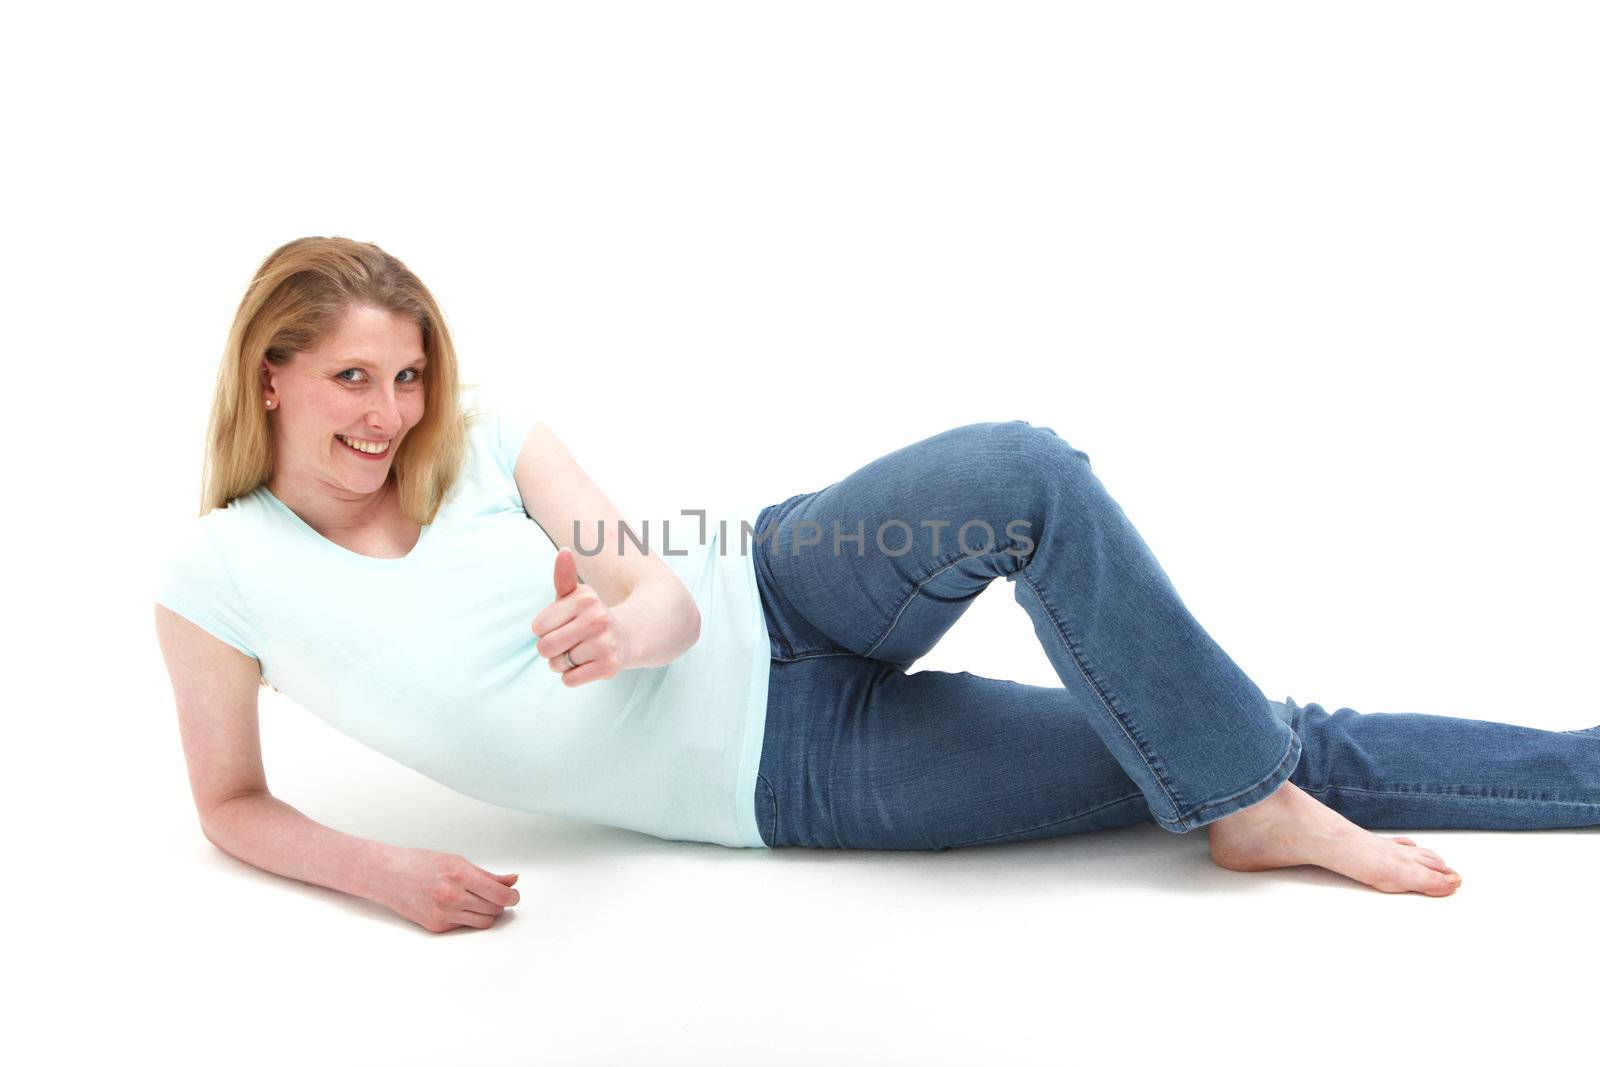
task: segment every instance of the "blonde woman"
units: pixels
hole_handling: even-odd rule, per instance
[[[966,424],[907,445],[816,491],[796,494],[749,517],[690,514],[631,528],[544,422],[522,403],[467,404],[446,322],[429,291],[399,260],[371,244],[320,236],[289,242],[265,259],[240,304],[220,368],[206,444],[201,514],[160,571],[155,624],[174,690],[193,795],[208,840],[265,870],[370,898],[431,931],[487,926],[518,899],[515,874],[488,872],[461,856],[359,839],[311,820],[269,792],[257,739],[257,691],[267,683],[352,737],[460,792],[507,807],[733,847],[931,849],[1054,836],[1147,821],[1176,833],[1206,827],[1213,859],[1234,871],[1317,864],[1383,891],[1449,895],[1461,879],[1435,852],[1374,827],[1538,828],[1600,824],[1600,732],[1543,730],[1428,714],[1367,714],[1268,700],[1201,628],[1081,452],[1048,429],[1021,421]],[[995,577],[1011,583],[1063,685],[1045,688],[958,672],[908,671]]]

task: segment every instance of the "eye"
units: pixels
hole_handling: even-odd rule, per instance
[[[412,384],[420,380],[422,373],[415,368],[408,368],[399,373],[403,375],[408,374],[416,375],[415,377],[404,380],[404,384]],[[361,368],[350,368],[340,372],[336,377],[340,380],[353,383],[356,379],[347,378],[343,375],[364,373]]]

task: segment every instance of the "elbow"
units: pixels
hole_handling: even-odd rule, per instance
[[[198,806],[201,830],[206,839],[223,851],[232,854],[228,845],[234,836],[233,827],[237,821],[229,817],[235,814],[236,802],[250,797],[267,795],[267,789],[252,787],[234,791],[207,806]]]
[[[674,574],[671,578],[671,586],[676,596],[679,607],[677,616],[680,633],[688,635],[685,648],[693,646],[698,640],[701,630],[701,617],[698,605],[692,593],[680,577]]]
[[[684,586],[680,583],[682,594],[681,600],[683,605],[681,617],[684,621],[682,625],[686,640],[682,650],[686,651],[698,642],[701,631],[701,615],[697,604],[692,596]]]
[[[690,636],[688,647],[692,647],[698,642],[701,632],[701,616],[697,605],[690,597],[688,611],[690,621],[688,631]]]
[[[221,851],[231,854],[225,842],[226,838],[222,825],[203,815],[199,821],[202,833],[206,840]]]

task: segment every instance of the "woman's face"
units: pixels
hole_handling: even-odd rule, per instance
[[[374,306],[351,308],[334,331],[317,347],[297,353],[281,368],[265,362],[264,397],[272,402],[269,411],[276,453],[275,479],[293,480],[305,492],[313,483],[354,494],[368,494],[382,488],[389,474],[393,455],[406,434],[424,415],[423,369],[427,362],[417,321]]]

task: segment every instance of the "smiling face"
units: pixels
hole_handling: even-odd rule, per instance
[[[424,415],[423,367],[427,366],[420,327],[414,319],[372,306],[358,306],[348,310],[336,329],[314,348],[297,353],[282,367],[263,362],[263,395],[270,404],[276,462],[273,481],[293,485],[304,494],[331,491],[339,497],[364,496],[382,489],[389,475],[393,455],[406,434]]]

